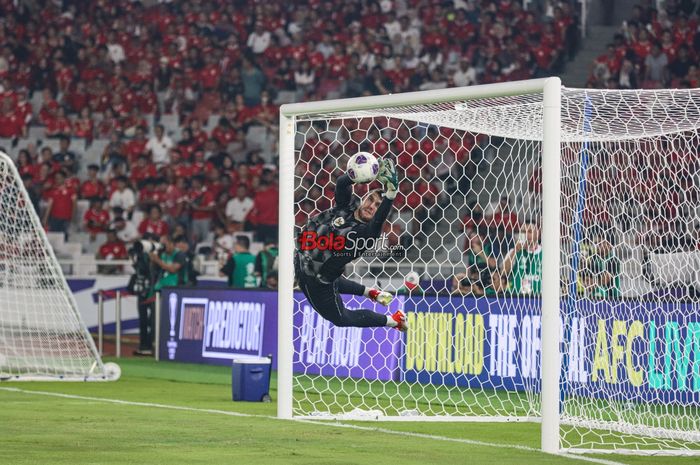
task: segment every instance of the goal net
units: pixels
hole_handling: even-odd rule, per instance
[[[280,352],[280,405],[297,417],[438,421],[540,421],[547,404],[557,418],[558,450],[642,453],[700,453],[700,309],[696,290],[700,234],[698,132],[700,125],[700,90],[608,91],[561,88],[560,127],[544,129],[543,81],[532,81],[528,89],[517,83],[383,97],[285,106],[281,118],[281,237],[301,230],[307,219],[334,205],[334,183],[351,155],[361,150],[396,160],[401,186],[382,238],[365,256],[346,267],[346,278],[397,293],[388,309],[361,297],[342,296],[349,309],[366,308],[389,314],[400,308],[407,313],[410,331],[335,327],[316,313],[300,291],[280,296],[280,347],[294,347],[288,369]],[[551,171],[541,162],[546,133],[559,130],[558,183],[548,183],[560,192],[559,215],[553,215],[557,241],[543,241],[543,174]],[[543,338],[542,292],[556,292],[560,360],[549,371],[558,381],[558,396],[542,404],[543,363],[549,338]],[[291,293],[292,243],[282,245],[281,261],[291,288],[280,278],[281,294]],[[556,258],[558,272],[548,285],[543,279],[543,255]],[[359,196],[376,185],[354,185]],[[293,201],[293,217],[284,213]]]
[[[11,159],[5,154],[0,154],[0,380],[98,380],[111,378],[104,368],[90,335],[81,320],[76,304],[19,175]]]

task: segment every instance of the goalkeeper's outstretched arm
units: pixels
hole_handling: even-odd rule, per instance
[[[349,205],[352,199],[353,194],[352,189],[353,182],[347,174],[343,174],[337,178],[336,182],[335,191],[335,200],[336,206],[341,208],[345,207]]]
[[[367,230],[366,237],[378,237],[381,233],[384,224],[387,219],[393,205],[394,199],[389,199],[388,197],[384,197],[374,216],[370,221],[367,226]]]
[[[372,237],[378,237],[381,233],[384,224],[389,214],[398,190],[398,180],[395,166],[392,160],[388,159],[383,159],[380,163],[380,167],[377,179],[383,186],[383,199],[371,221],[368,223],[367,236]]]

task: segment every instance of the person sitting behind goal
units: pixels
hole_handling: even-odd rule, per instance
[[[541,291],[542,267],[542,248],[540,242],[540,233],[539,228],[533,221],[528,221],[521,226],[517,241],[514,246],[505,257],[503,261],[503,274],[509,277],[511,293],[516,296],[521,295],[525,296],[530,295],[540,295]]]
[[[405,277],[403,286],[398,289],[395,294],[399,295],[418,296],[424,294],[424,290],[420,286],[420,279],[418,273],[414,271],[410,271],[412,272],[407,273]]]
[[[257,255],[255,261],[255,272],[256,276],[259,280],[261,287],[266,287],[267,276],[272,273],[276,273],[278,269],[278,258],[279,252],[278,247],[275,241],[268,241],[265,246]]]
[[[258,280],[255,273],[255,256],[249,252],[250,244],[250,239],[246,236],[241,235],[236,237],[236,242],[234,246],[234,251],[220,270],[220,275],[228,277],[228,286],[238,288],[249,288],[258,287]]]
[[[160,239],[160,245],[163,247],[158,251],[154,251],[149,254],[150,261],[155,266],[159,273],[153,289],[157,291],[165,287],[169,287],[183,285],[186,280],[185,274],[186,268],[186,256],[180,249],[176,247],[176,242],[180,241],[180,238],[174,238],[168,235],[162,235]]]
[[[590,298],[600,299],[607,298],[615,299],[621,297],[620,284],[620,273],[621,265],[619,260],[614,253],[614,249],[611,243],[604,235],[601,234],[596,237],[595,247],[589,244],[589,255],[586,260],[581,261],[582,265],[577,276],[577,294]]]
[[[177,244],[186,240],[183,236],[173,237],[163,234],[160,238],[160,246],[147,254],[157,277],[152,288],[144,292],[144,298],[139,298],[137,306],[139,315],[139,347],[133,354],[147,356],[152,355],[152,349],[154,329],[154,317],[155,293],[167,287],[183,286],[188,280],[187,274],[189,270],[186,254]]]

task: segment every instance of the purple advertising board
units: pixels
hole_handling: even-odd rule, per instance
[[[537,299],[503,298],[498,299],[441,297],[396,298],[387,310],[364,298],[343,295],[344,304],[351,310],[365,308],[388,314],[400,309],[406,310],[411,330],[406,334],[387,328],[337,328],[315,312],[301,293],[295,293],[293,341],[294,345],[293,371],[297,374],[350,377],[508,390],[539,389],[541,352],[541,318]],[[582,301],[573,308],[561,307],[568,313],[567,326],[562,324],[564,372],[564,389],[586,397],[632,396],[637,399],[692,405],[700,405],[700,307],[694,303],[662,304],[634,301]],[[277,355],[277,291],[253,290],[168,288],[162,292],[160,359],[211,364],[230,364],[232,359],[253,356]]]
[[[161,300],[160,349],[161,359],[186,362],[229,365],[234,358],[256,357],[277,354],[277,292],[263,290],[247,291],[223,289],[179,288],[167,288],[162,291]]]
[[[260,289],[251,290],[184,288],[166,288],[161,295],[160,349],[161,359],[185,362],[228,365],[232,359],[273,355],[273,368],[276,368],[277,342],[277,292]],[[295,373],[347,376],[386,380],[397,379],[399,355],[402,346],[400,332],[384,328],[339,328],[326,321],[311,308],[303,294],[296,292],[295,297],[294,326],[294,339],[295,355],[293,368]],[[344,296],[347,308],[374,308],[375,304],[364,298]],[[382,309],[387,313],[396,311],[401,305],[401,299],[395,299],[389,309]]]
[[[311,306],[301,293],[295,293],[294,329],[293,334],[295,350],[293,368],[294,372],[304,374],[386,380],[398,380],[398,361],[403,348],[400,332],[386,327],[370,328],[337,327],[321,317]],[[351,310],[364,308],[383,313],[393,313],[401,307],[403,298],[394,299],[388,309],[379,306],[367,298],[361,298],[354,296],[343,296],[343,300],[347,308]]]
[[[593,301],[581,299],[575,302],[562,302],[562,311],[567,313],[566,320],[560,318],[561,350],[563,363],[562,384],[565,393],[590,398],[610,398],[700,406],[700,306],[696,303],[663,303],[627,300],[616,301],[606,300]],[[539,390],[541,374],[541,313],[539,299],[513,298],[430,297],[426,298],[408,298],[404,302],[410,329],[407,335],[406,349],[401,358],[401,379],[407,382],[501,390]]]

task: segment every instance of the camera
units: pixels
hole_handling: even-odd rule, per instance
[[[143,253],[149,254],[155,252],[159,252],[163,249],[163,245],[157,242],[150,240],[141,240],[134,244],[134,248],[138,244],[139,244]]]
[[[127,288],[131,293],[144,298],[149,293],[153,283],[153,272],[150,259],[149,254],[153,252],[160,252],[163,248],[162,244],[151,240],[144,239],[135,242],[128,252],[134,268],[134,273],[130,278]]]
[[[150,253],[157,252],[157,253],[163,250],[163,245],[154,241],[146,239],[134,242],[134,243],[128,252],[133,264],[136,269],[144,267],[142,266],[149,261],[148,256]]]

